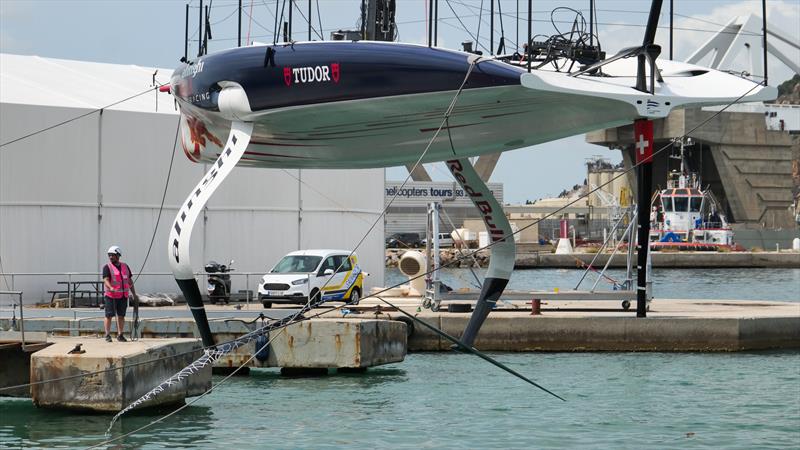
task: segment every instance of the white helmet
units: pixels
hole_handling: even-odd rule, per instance
[[[113,245],[108,249],[107,253],[110,254],[115,254],[119,256],[123,255],[122,254],[120,247],[115,245]]]

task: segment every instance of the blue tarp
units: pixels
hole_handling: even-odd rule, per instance
[[[659,242],[682,242],[680,237],[676,234],[673,232],[668,232],[661,238]]]

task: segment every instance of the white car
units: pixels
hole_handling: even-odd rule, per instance
[[[364,273],[357,263],[357,256],[345,250],[305,250],[292,252],[283,257],[270,272],[264,275],[259,286],[259,299],[266,309],[277,303],[304,304],[310,299],[325,301],[345,301],[352,304],[357,304],[362,295]]]
[[[450,233],[439,233],[439,244],[440,248],[452,247],[454,245],[454,241]],[[427,243],[427,238],[422,240],[422,244],[424,247]]]

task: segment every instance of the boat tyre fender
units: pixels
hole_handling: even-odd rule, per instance
[[[398,317],[394,319],[394,320],[405,323],[406,325],[406,329],[407,339],[410,339],[413,335],[415,331],[415,325],[413,320],[408,317],[402,316],[403,317]]]
[[[267,360],[269,356],[269,349],[268,340],[266,335],[261,335],[256,338],[255,343],[256,357],[259,361],[263,362]]]

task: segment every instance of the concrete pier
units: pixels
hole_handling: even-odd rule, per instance
[[[290,325],[282,331],[276,331],[267,339],[272,339],[268,351],[269,356],[264,362],[254,357],[247,365],[251,367],[276,367],[292,369],[362,369],[390,363],[403,362],[407,347],[405,323],[389,320],[330,318],[332,319],[313,319]],[[215,367],[235,368],[246,362],[254,352],[258,350],[254,342],[225,357],[218,361]],[[214,337],[218,340],[234,339],[244,333],[226,334],[217,332]],[[216,329],[212,324],[212,333]]]
[[[800,303],[756,301],[656,300],[651,302],[647,318],[636,318],[634,313],[622,311],[619,301],[542,301],[541,315],[531,315],[531,304],[515,301],[510,303],[512,307],[502,304],[491,313],[478,334],[475,347],[487,351],[642,351],[682,352],[687,351],[718,352],[775,349],[800,349]],[[426,309],[416,313],[419,298],[385,298],[406,311],[453,336],[460,336],[469,318],[469,313],[432,312]],[[409,351],[449,351],[451,343],[417,323],[408,341]],[[381,314],[381,318],[409,320],[398,312],[387,311]],[[364,306],[377,304],[376,300],[366,299],[361,301]],[[442,304],[442,311],[447,310],[447,304]]]
[[[358,317],[342,317],[340,312],[331,317],[311,319],[287,326],[284,332],[277,331],[269,347],[269,358],[264,361],[254,358],[248,363],[248,367],[359,369],[403,361],[407,347],[405,325],[399,322]],[[51,333],[60,336],[83,336],[87,338],[86,342],[97,342],[102,334],[104,320],[98,316],[87,318],[51,317],[43,318],[25,318],[26,330]],[[195,324],[192,318],[170,317],[170,311],[185,311],[184,307],[158,308],[164,315],[160,318],[144,318],[140,320],[140,336],[146,339],[182,338],[195,338]],[[247,313],[228,308],[230,316],[210,320],[210,328],[217,342],[225,342],[239,337],[255,329],[260,323],[251,323],[253,314],[264,311],[259,304],[256,310]],[[231,369],[245,363],[257,349],[254,341],[215,362],[215,368]],[[0,319],[0,329],[9,326],[7,319]],[[132,330],[129,322],[125,330]],[[218,310],[226,307],[212,307]]]
[[[107,412],[117,412],[190,363],[202,354],[201,344],[193,339],[151,339],[125,343],[116,342],[108,343],[103,340],[83,337],[55,338],[52,345],[31,355],[30,364],[30,382],[55,379],[121,367],[125,368],[71,378],[60,381],[31,385],[30,392],[34,404],[40,407]],[[209,367],[167,389],[146,406],[184,402],[185,398],[200,395],[211,387],[211,368]],[[84,353],[70,353],[79,343]]]
[[[11,331],[0,331],[0,388],[22,385],[29,383],[30,377],[30,358],[31,354],[49,346],[46,333],[40,332],[28,332],[23,343],[21,332]],[[30,397],[30,389],[26,387],[0,391],[0,396],[13,397]]]

